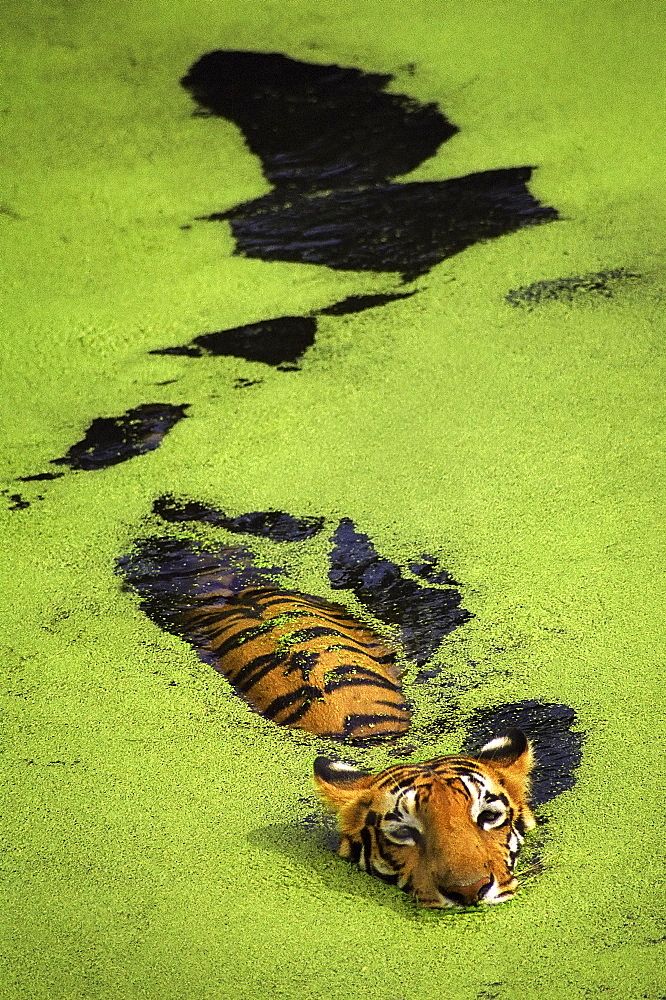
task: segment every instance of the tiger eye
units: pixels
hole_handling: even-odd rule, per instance
[[[502,822],[497,825],[504,825],[506,818],[503,813],[488,810],[484,810],[477,816],[477,823],[481,826],[497,823],[498,820],[502,819]]]
[[[421,832],[414,826],[407,824],[382,830],[385,836],[394,843],[405,846],[416,845],[422,840]]]

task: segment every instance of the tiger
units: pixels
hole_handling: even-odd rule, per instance
[[[411,894],[425,908],[460,908],[505,902],[513,897],[518,885],[513,868],[526,832],[537,824],[528,803],[530,774],[534,758],[531,744],[521,730],[511,730],[487,743],[473,756],[440,756],[422,763],[394,765],[375,775],[343,761],[321,756],[314,761],[314,779],[320,795],[326,805],[337,814],[341,840],[338,854],[367,872]]]
[[[402,691],[397,651],[370,627],[354,619],[343,605],[269,583],[246,549],[228,546],[213,554],[202,551],[195,542],[164,539],[142,542],[138,554],[120,561],[128,584],[140,594],[146,614],[192,643],[202,658],[220,672],[254,711],[276,724],[328,738],[362,745],[402,736],[411,724],[411,709]],[[512,730],[486,744],[473,756],[437,757],[426,762],[395,765],[376,775],[335,758],[317,757],[314,763],[314,781],[323,802],[337,814],[341,838],[338,854],[370,873],[407,891],[424,907],[439,908],[505,902],[515,894],[517,883],[512,870],[525,833],[536,824],[528,803],[534,751],[522,731]]]
[[[180,615],[181,626],[188,639],[199,648],[257,713],[279,725],[302,729],[319,736],[356,741],[401,736],[409,727],[412,713],[402,693],[395,651],[370,629],[351,618],[344,607],[310,595],[268,587],[249,588],[227,596],[223,604],[207,602]]]
[[[438,757],[423,763],[393,766],[375,776],[338,760],[318,756],[313,772],[320,795],[338,814],[341,834],[340,856],[353,861],[369,873],[398,885],[428,909],[504,902],[513,897],[518,883],[512,871],[525,833],[536,824],[527,801],[534,751],[522,732],[516,730],[487,744],[473,757]],[[353,620],[344,607],[301,593],[266,587],[245,589],[221,605],[209,602],[181,616],[191,642],[200,647],[256,712],[280,725],[307,730],[316,735],[352,741],[396,737],[407,731],[412,716],[400,688],[396,654],[371,629]]]

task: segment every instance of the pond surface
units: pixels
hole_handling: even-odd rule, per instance
[[[342,0],[329,9],[315,3],[83,2],[67,6],[9,0],[3,30],[5,171],[0,217],[4,254],[2,482],[5,587],[2,617],[4,860],[0,997],[45,1000],[109,998],[512,1000],[520,997],[655,1000],[664,996],[663,789],[663,329],[663,182],[657,146],[660,71],[654,9],[650,4],[433,4]],[[310,773],[317,754],[341,754],[371,769],[476,747],[514,725],[531,735],[538,752],[533,794],[539,820],[519,863],[520,892],[510,904],[459,912],[420,911],[408,897],[337,859],[331,824],[316,801]],[[398,742],[341,746],[256,715],[181,635],[169,614],[230,545],[243,548],[248,576],[339,603],[399,649],[414,723]]]

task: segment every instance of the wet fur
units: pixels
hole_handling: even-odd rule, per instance
[[[522,733],[516,730],[489,743],[473,757],[461,756],[439,757],[420,764],[396,765],[374,776],[338,761],[319,757],[315,763],[315,780],[322,799],[337,814],[341,835],[340,856],[357,863],[362,869],[411,893],[422,906],[437,908],[504,902],[513,896],[518,885],[512,870],[525,833],[536,824],[528,804],[530,771],[533,763],[532,748]]]
[[[402,694],[395,652],[371,629],[353,620],[343,607],[309,595],[266,587],[246,589],[235,595],[222,595],[224,604],[208,602],[181,615],[181,625],[189,640],[199,647],[216,669],[223,673],[254,710],[278,724],[307,730],[313,734],[353,740],[401,735],[410,725],[410,710]]]

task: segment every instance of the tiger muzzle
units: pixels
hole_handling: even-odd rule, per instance
[[[438,885],[438,890],[441,896],[447,901],[457,906],[466,907],[475,906],[483,902],[486,897],[491,893],[496,883],[494,878],[490,876],[468,885],[444,887]]]

